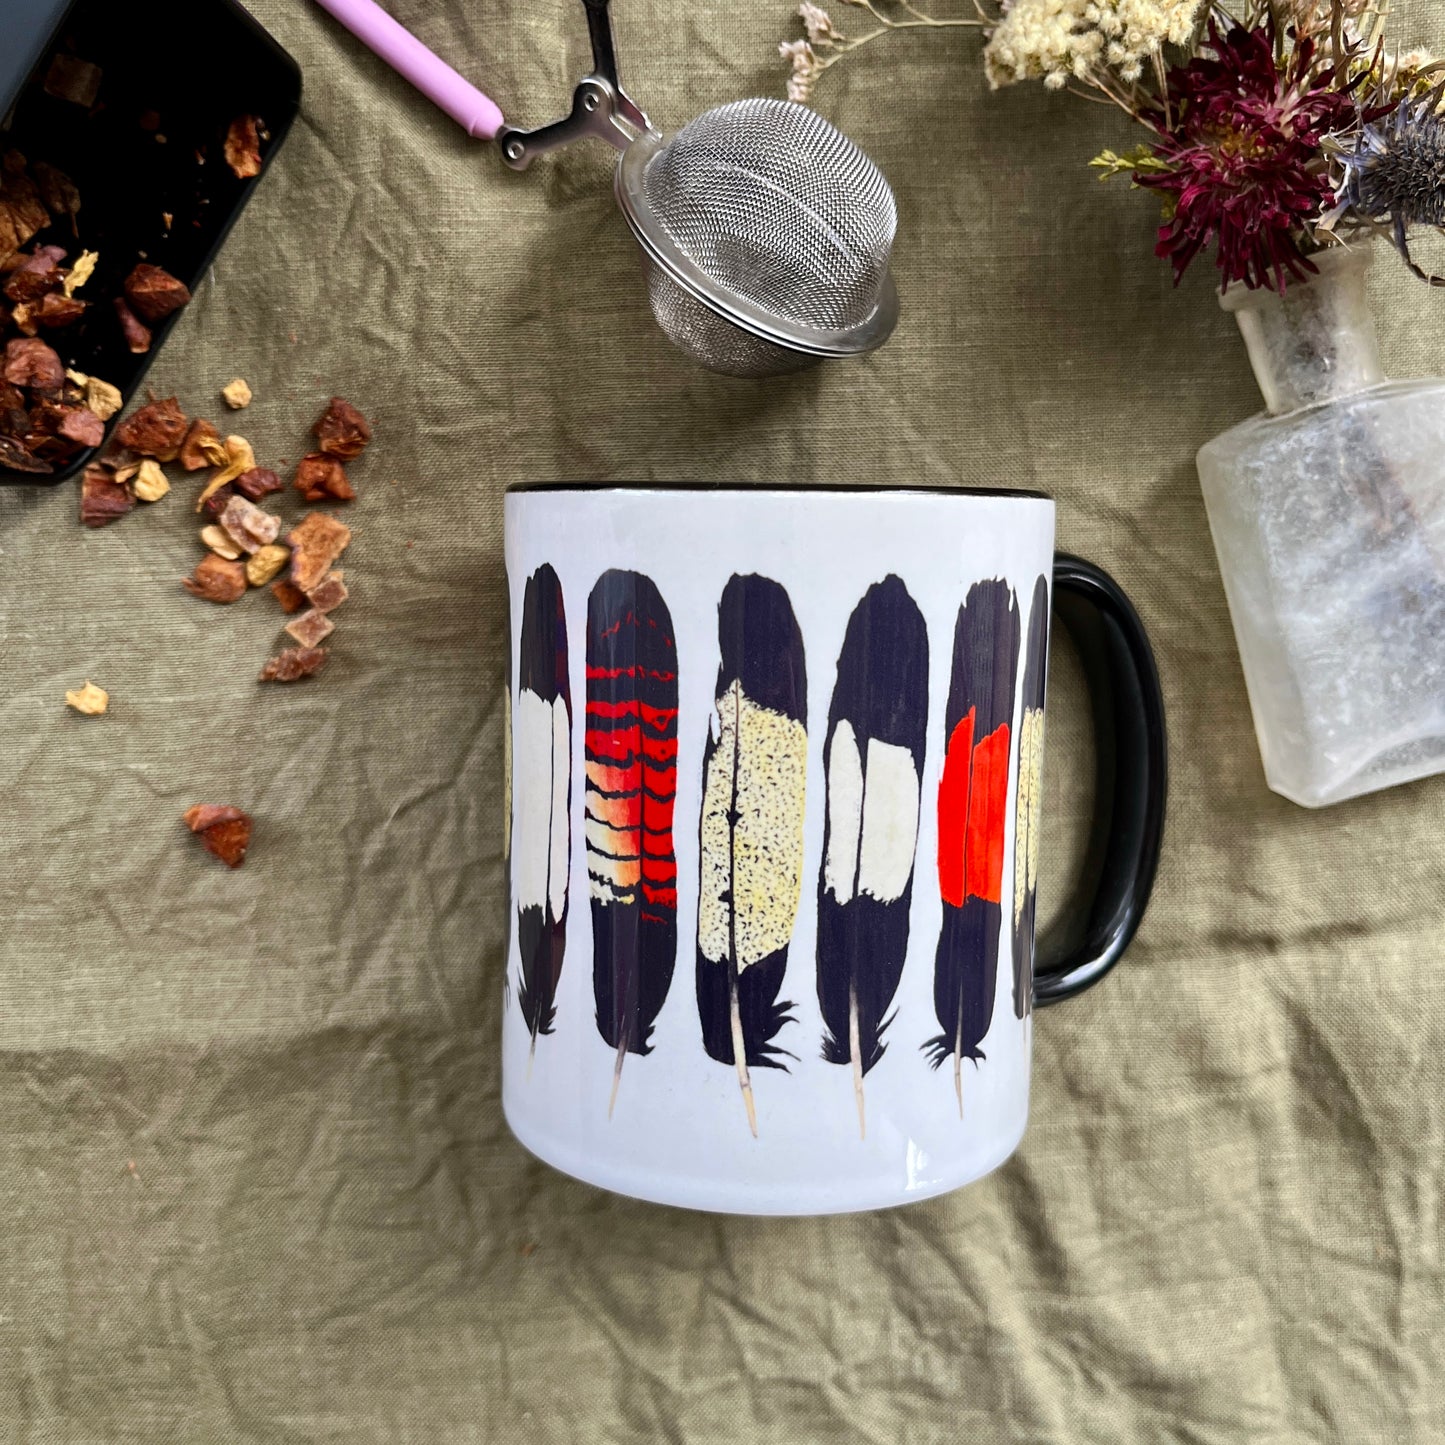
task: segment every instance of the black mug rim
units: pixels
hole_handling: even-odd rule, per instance
[[[513,482],[505,487],[505,495],[523,494],[623,492],[680,492],[726,494],[733,496],[756,494],[820,494],[834,496],[853,494],[923,497],[937,496],[1055,502],[1055,498],[1048,493],[1026,489],[980,488],[952,485],[933,487],[899,486],[877,483],[846,485],[820,483],[646,482],[551,482]]]

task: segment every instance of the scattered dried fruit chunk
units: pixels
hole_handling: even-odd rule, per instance
[[[0,260],[9,257],[30,241],[36,233],[51,223],[51,217],[41,201],[38,190],[26,171],[25,157],[21,152],[11,149],[0,156]]]
[[[45,342],[34,339],[17,338],[7,342],[3,375],[5,380],[15,386],[23,387],[53,389],[60,388],[65,383],[65,370],[57,353]]]
[[[46,93],[56,98],[68,101],[88,109],[94,104],[98,95],[103,73],[99,67],[79,57],[58,52],[51,61],[43,85]]]
[[[238,436],[228,436],[225,440],[227,459],[226,466],[214,474],[198,498],[196,510],[200,511],[209,498],[247,471],[254,469],[256,465],[253,449],[247,440]]]
[[[227,459],[224,446],[215,427],[208,419],[196,418],[191,424],[178,454],[178,461],[187,472],[203,469],[208,466],[224,466]]]
[[[119,445],[144,456],[154,457],[164,463],[176,459],[189,430],[188,420],[180,409],[176,397],[151,402],[130,415],[116,429],[115,438]]]
[[[306,595],[289,580],[284,578],[273,582],[271,590],[285,613],[292,614],[302,611],[309,605]]]
[[[333,396],[327,409],[315,424],[314,432],[318,439],[320,452],[328,456],[352,461],[363,452],[371,439],[371,427],[361,412],[342,398]]]
[[[66,275],[62,285],[64,295],[70,297],[89,280],[99,259],[98,253],[84,250]]]
[[[85,401],[87,407],[104,422],[120,411],[124,403],[121,391],[111,384],[95,377],[87,377],[84,383]]]
[[[110,471],[99,465],[86,466],[82,478],[80,508],[80,520],[86,526],[97,528],[113,522],[133,509],[136,501],[127,486],[117,482]]]
[[[88,308],[87,303],[58,293],[52,293],[44,296],[32,310],[33,321],[39,326],[48,329],[59,329],[70,325],[80,319]]]
[[[221,524],[241,548],[248,553],[254,553],[275,541],[281,526],[280,518],[261,509],[242,496],[234,494],[220,517]]]
[[[192,577],[184,579],[183,584],[192,595],[207,601],[219,604],[233,603],[245,595],[247,586],[244,568],[239,561],[226,559],[213,553],[208,555],[198,564]]]
[[[200,508],[203,514],[219,520],[233,497],[237,495],[234,485],[227,483],[204,497]]]
[[[200,530],[200,538],[203,544],[215,554],[227,560],[235,561],[242,557],[242,549],[224,528],[217,524],[209,524]]]
[[[58,247],[41,247],[12,271],[1,289],[8,300],[18,303],[35,301],[49,292],[60,289],[63,277],[58,264],[65,256],[64,250]]]
[[[320,612],[329,614],[348,599],[349,594],[343,579],[344,574],[339,571],[331,572],[307,594],[312,606]]]
[[[339,520],[323,512],[311,512],[285,539],[293,549],[290,578],[304,594],[321,581],[351,540],[351,530]]]
[[[261,169],[259,119],[252,115],[244,115],[231,122],[224,143],[224,156],[228,165],[237,178],[245,179],[256,176]]]
[[[109,694],[97,685],[87,680],[82,688],[65,692],[65,703],[76,712],[89,716],[103,715],[108,708]]]
[[[85,449],[99,446],[104,439],[104,422],[92,412],[83,406],[72,406],[65,408],[56,425],[56,435]]]
[[[55,216],[67,216],[71,219],[72,231],[76,230],[75,220],[81,208],[80,192],[71,178],[58,168],[40,160],[32,168],[42,202]]]
[[[152,503],[164,497],[170,489],[170,484],[156,460],[147,458],[140,463],[132,485],[135,496],[141,502]]]
[[[227,405],[234,410],[243,409],[249,405],[254,397],[251,389],[244,379],[236,378],[222,388],[221,394]]]
[[[280,491],[284,488],[284,483],[275,472],[264,468],[256,467],[240,475],[235,482],[236,489],[250,500],[257,501],[270,494]]]
[[[117,297],[113,302],[126,344],[132,353],[137,355],[149,352],[153,340],[151,331],[139,320],[123,298]]]
[[[286,625],[284,630],[304,647],[313,647],[330,635],[335,629],[335,624],[323,613],[313,608],[302,614]]]
[[[193,834],[197,835],[208,851],[232,868],[240,867],[249,848],[254,822],[243,810],[230,805],[198,804],[183,813],[183,821]]]
[[[318,647],[297,647],[287,649],[268,661],[260,674],[260,681],[291,682],[314,675],[325,663],[329,654],[325,649]]]
[[[274,543],[260,547],[245,563],[248,583],[254,587],[263,586],[277,576],[289,559],[290,551],[284,545]]]
[[[162,268],[148,263],[138,263],[122,283],[126,298],[136,314],[148,322],[158,322],[184,306],[192,299],[189,289],[178,279]]]
[[[355,494],[340,463],[334,459],[317,453],[306,456],[298,465],[294,481],[296,489],[308,503],[331,499],[342,501],[354,499]]]

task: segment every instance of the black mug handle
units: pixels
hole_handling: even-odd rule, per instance
[[[1162,692],[1152,648],[1136,610],[1120,587],[1104,570],[1077,557],[1061,553],[1055,557],[1053,610],[1076,644],[1092,702],[1097,760],[1093,827],[1081,893],[1087,901],[1071,912],[1083,922],[1072,943],[1055,957],[1040,957],[1034,970],[1034,998],[1039,1007],[1063,1001],[1093,986],[1114,967],[1132,940],[1145,913],[1157,871],[1167,800],[1167,743]],[[1038,950],[1043,956],[1052,952],[1046,943]]]

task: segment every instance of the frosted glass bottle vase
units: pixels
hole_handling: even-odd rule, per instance
[[[1319,275],[1279,294],[1231,288],[1220,301],[1237,319],[1267,410],[1209,442],[1198,452],[1198,470],[1243,667],[1267,781],[1273,790],[1304,806],[1321,806],[1445,770],[1445,380],[1391,382],[1383,376],[1365,285],[1369,246],[1318,255]]]

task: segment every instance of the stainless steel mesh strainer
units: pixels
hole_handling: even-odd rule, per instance
[[[656,131],[619,84],[607,0],[584,0],[593,50],[593,70],[575,88],[571,114],[556,123],[527,132],[507,125],[496,106],[368,0],[318,1],[473,134],[497,139],[507,165],[522,170],[538,155],[586,137],[602,138],[621,152],[615,180],[616,198],[644,254],[650,302],[661,329],[683,352],[712,370],[744,377],[797,371],[822,359],[861,354],[882,345],[897,324],[898,300],[888,268],[897,219],[894,197],[883,175],[861,150],[820,116],[802,105],[767,99],[742,100],[706,111],[669,138]]]

